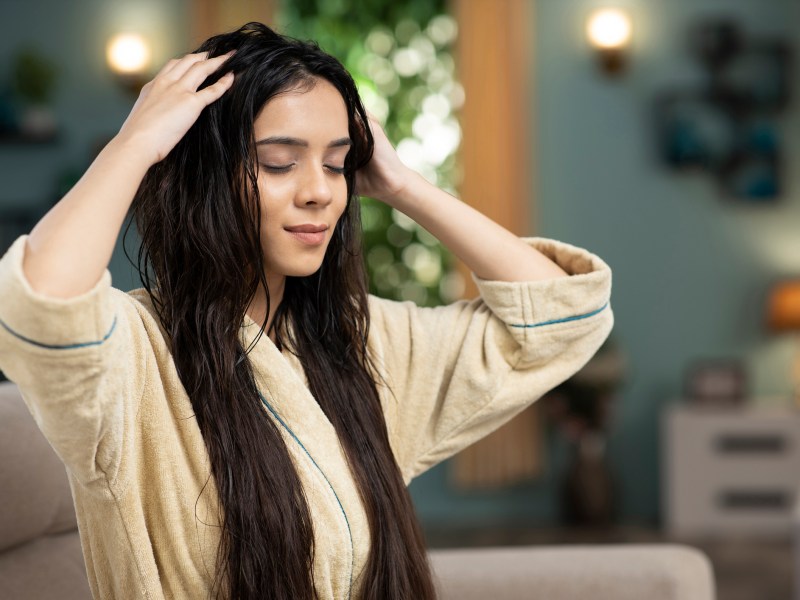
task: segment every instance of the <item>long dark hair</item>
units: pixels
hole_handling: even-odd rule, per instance
[[[249,23],[236,31],[211,37],[195,51],[217,56],[236,48],[236,54],[200,87],[207,86],[232,69],[237,80],[221,99],[209,106],[168,156],[148,170],[131,207],[142,242],[138,257],[138,270],[168,339],[178,374],[190,398],[208,452],[222,510],[221,538],[211,596],[235,599],[309,599],[314,597],[312,520],[300,480],[277,425],[262,404],[250,361],[239,334],[248,305],[260,286],[267,290],[260,239],[261,220],[253,123],[262,106],[280,92],[309,87],[322,77],[339,90],[347,107],[351,147],[344,164],[349,201],[336,227],[321,268],[310,277],[287,277],[284,295],[273,322],[277,346],[288,348],[299,357],[313,395],[339,435],[365,507],[371,534],[371,548],[363,578],[362,597],[372,599],[435,597],[425,547],[413,506],[390,447],[367,345],[369,322],[366,280],[361,250],[359,205],[355,189],[355,172],[370,160],[374,143],[353,81],[341,64],[313,43],[287,38],[258,23]]]

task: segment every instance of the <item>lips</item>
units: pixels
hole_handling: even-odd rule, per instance
[[[323,232],[327,230],[328,226],[324,224],[323,225],[303,224],[295,226],[288,227],[290,226],[285,227],[286,230],[295,233],[314,233]]]
[[[284,229],[299,241],[305,244],[313,246],[322,244],[325,241],[328,225],[302,224],[300,225],[284,227]]]

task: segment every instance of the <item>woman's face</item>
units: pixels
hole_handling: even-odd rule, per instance
[[[273,276],[309,276],[319,269],[337,222],[345,210],[347,199],[347,188],[343,170],[345,158],[350,147],[347,112],[343,98],[333,85],[323,79],[316,79],[313,87],[281,93],[266,103],[255,120],[254,128],[258,160],[258,178],[262,212],[261,243],[267,274]]]

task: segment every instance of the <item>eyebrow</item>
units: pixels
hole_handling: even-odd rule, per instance
[[[256,142],[256,146],[273,144],[284,145],[308,147],[309,145],[308,141],[293,137],[279,136],[273,136],[260,140]],[[352,146],[352,140],[348,137],[344,137],[335,140],[328,144],[328,148]]]

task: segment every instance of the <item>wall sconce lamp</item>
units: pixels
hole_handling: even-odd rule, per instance
[[[587,18],[586,33],[589,42],[595,50],[600,68],[606,75],[613,76],[621,74],[626,67],[628,51],[631,39],[632,25],[630,16],[622,10],[613,8],[603,8],[595,11]]]
[[[114,36],[109,40],[106,49],[106,58],[108,66],[120,84],[136,96],[148,79],[148,71],[151,59],[151,52],[148,42],[140,35],[132,33],[122,33]]]
[[[769,291],[767,302],[767,326],[774,332],[789,332],[794,334],[796,338],[795,345],[795,357],[790,374],[794,387],[794,403],[800,409],[800,280],[787,280],[774,285]]]

